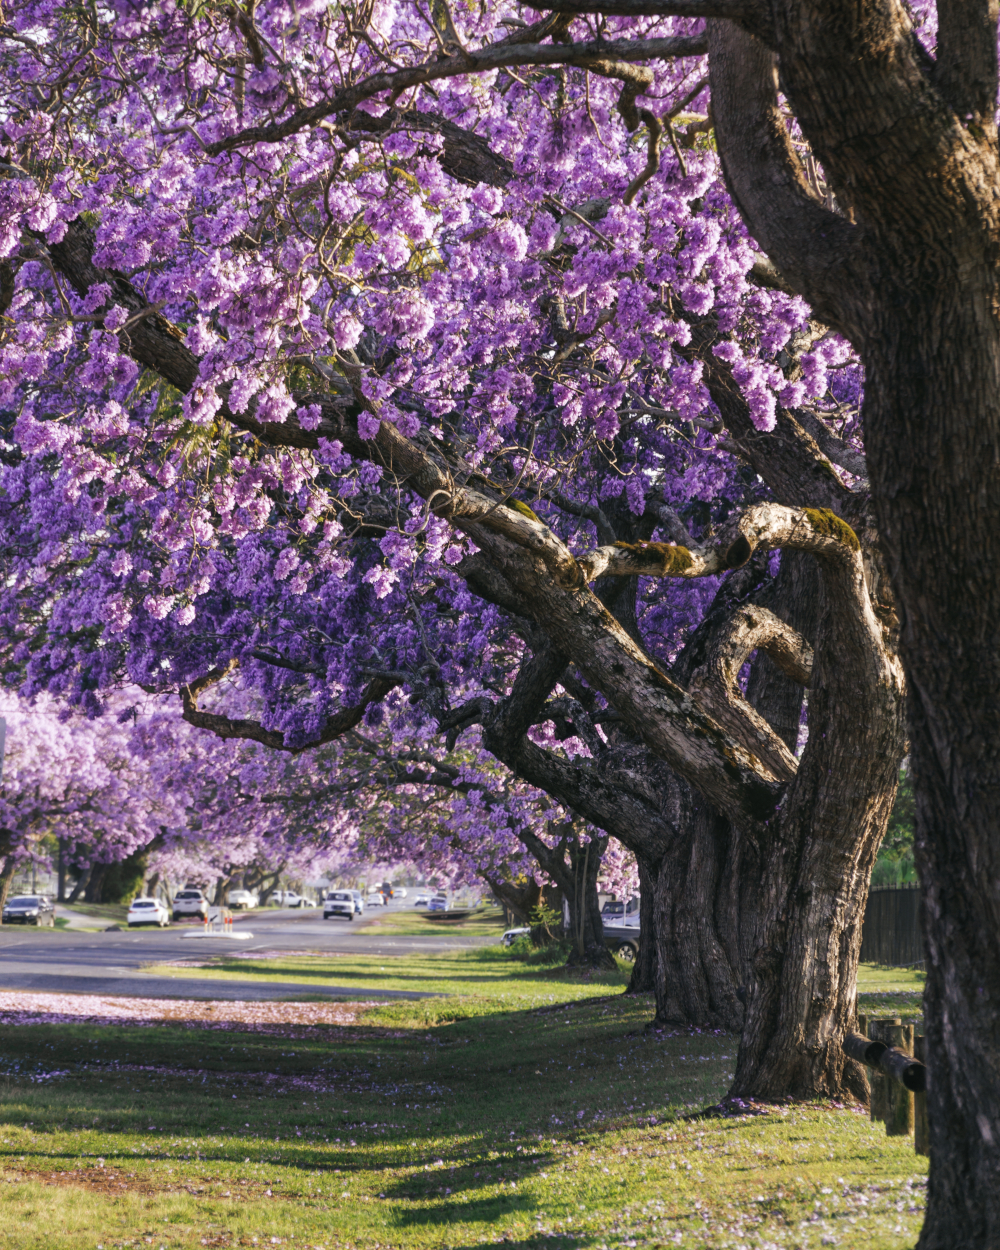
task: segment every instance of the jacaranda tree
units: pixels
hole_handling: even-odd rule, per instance
[[[863,1076],[837,1045],[854,1012],[854,976],[868,875],[890,808],[903,746],[901,654],[915,692],[911,734],[928,931],[933,1178],[925,1245],[989,1245],[997,1234],[996,1030],[995,767],[992,529],[997,434],[993,286],[996,12],[961,2],[917,19],[892,2],[593,0],[546,14],[510,7],[268,5],[84,6],[25,2],[2,30],[6,145],[2,179],[3,403],[10,415],[3,482],[5,677],[26,696],[43,689],[92,707],[119,680],[180,691],[191,723],[291,751],[365,726],[453,747],[467,733],[519,777],[629,844],[661,882],[657,920],[698,942],[704,997],[720,1014],[747,1000],[734,1094],[863,1093]],[[716,849],[697,934],[671,902],[696,844]],[[259,718],[199,702],[236,678],[262,702]],[[796,756],[799,695],[785,683],[808,684],[808,741]]]

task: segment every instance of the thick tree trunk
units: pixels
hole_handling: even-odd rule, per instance
[[[105,864],[96,864],[91,867],[84,894],[85,901],[89,903],[100,903],[102,899],[103,884],[108,871],[109,865]]]
[[[567,966],[616,969],[613,957],[605,945],[597,882],[607,841],[605,837],[587,842],[570,839],[568,845],[569,867],[568,882],[561,883],[569,910],[569,937],[571,948]]]
[[[992,1250],[1000,1244],[1000,666],[997,637],[1000,614],[1000,477],[1000,329],[997,325],[996,259],[998,243],[995,230],[988,241],[966,235],[966,254],[945,258],[925,244],[941,269],[910,292],[900,289],[866,360],[871,397],[866,402],[867,443],[895,592],[903,607],[902,652],[915,696],[910,705],[911,758],[917,809],[915,852],[921,882],[926,961],[925,1017],[931,1162],[927,1214],[919,1250]]]
[[[69,896],[68,903],[73,904],[84,894],[88,887],[94,867],[92,863],[81,874]]]
[[[640,885],[640,914],[639,947],[626,994],[655,993],[658,974],[658,957],[655,924],[655,891],[658,878],[657,864],[650,864],[644,855],[636,854]]]
[[[731,829],[728,822],[680,782],[683,795],[682,834],[659,863],[654,909],[658,965],[655,1028],[677,1025],[741,1030],[744,1013],[737,994],[738,974],[720,937],[718,926],[719,906],[726,910],[723,870],[730,855]],[[731,934],[738,925],[738,916],[725,915],[725,926]]]
[[[748,953],[747,1010],[731,1095],[743,1098],[851,1096],[866,1101],[868,1087],[860,1066],[845,1058],[839,1042],[856,1017],[856,974],[870,873],[894,801],[904,740],[902,686],[894,662],[878,645],[873,620],[834,610],[838,598],[851,593],[868,596],[860,570],[846,563],[823,568],[816,653],[809,695],[810,735],[794,780],[779,811],[759,840],[743,835],[741,851],[741,944]]]

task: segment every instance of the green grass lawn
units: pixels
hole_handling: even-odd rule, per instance
[[[380,917],[378,908],[367,910],[362,921],[365,930],[383,934],[424,935],[437,932],[470,936],[499,938],[506,928],[502,910],[496,906],[483,909],[469,919],[455,922],[428,919],[426,909],[413,909],[409,911],[394,911]],[[438,916],[443,913],[431,913]]]
[[[626,971],[587,977],[568,973],[539,957],[529,963],[490,947],[444,955],[393,960],[315,959],[317,984],[332,963],[360,979],[436,990],[442,997],[358,1009],[353,1025],[249,1030],[59,1024],[4,1026],[0,1039],[0,1246],[18,1248],[269,1246],[385,1250],[389,1247],[616,1247],[621,1246],[894,1248],[912,1245],[921,1219],[925,1165],[907,1140],[889,1138],[856,1108],[799,1103],[732,1119],[682,1118],[724,1095],[735,1055],[736,1037],[708,1032],[643,1033],[653,1005],[647,997],[623,998]],[[219,975],[255,978],[265,965],[221,959]],[[266,969],[301,982],[309,961],[300,957]]]
[[[922,1019],[922,998],[925,976],[922,970],[878,967],[874,965],[860,965],[858,977],[858,1010],[868,1014],[869,1018],[884,1016],[899,1016],[904,1023],[919,1023]]]
[[[56,912],[58,917],[59,908],[64,905],[76,913],[108,923],[123,923],[127,920],[128,904],[96,904],[80,901],[72,904],[56,904]]]

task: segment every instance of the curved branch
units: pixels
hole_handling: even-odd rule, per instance
[[[723,726],[757,752],[775,775],[791,780],[798,769],[794,754],[767,722],[743,697],[738,685],[739,672],[754,650],[763,650],[787,676],[804,685],[809,683],[813,661],[812,649],[797,631],[766,609],[755,605],[744,605],[735,613],[713,647],[705,664],[696,671],[690,682],[690,690]]]
[[[647,745],[733,820],[755,822],[772,814],[782,785],[754,754],[728,736],[646,653],[587,587],[582,568],[570,550],[528,507],[507,507],[481,491],[459,484],[437,449],[425,449],[384,421],[372,440],[359,436],[358,409],[378,413],[361,389],[361,368],[348,362],[344,364],[359,407],[350,413],[340,401],[318,396],[322,417],[318,430],[304,430],[296,420],[266,424],[223,407],[222,416],[271,445],[318,449],[320,438],[338,439],[351,455],[380,464],[394,481],[427,501],[435,514],[452,522],[474,540],[490,566],[508,583],[556,648],[571,658],[590,685],[605,692]],[[198,361],[159,315],[145,317],[138,328],[151,327],[145,339],[134,334],[123,346],[135,358],[183,391],[197,383]],[[115,302],[147,304],[125,279],[92,265],[92,235],[81,222],[74,222],[62,243],[52,249],[57,264],[83,293],[96,281],[111,280]],[[203,726],[287,748],[260,726],[202,720]],[[364,708],[340,714],[357,725]],[[193,704],[188,715],[207,717]]]
[[[862,229],[823,206],[810,191],[779,107],[776,59],[763,43],[733,22],[711,21],[707,26],[713,116],[718,145],[729,189],[750,231],[787,283],[810,302],[820,320],[835,327],[858,346],[863,340],[865,297],[870,283],[860,252]]]
[[[258,721],[202,711],[198,706],[199,696],[207,689],[219,683],[238,666],[238,660],[234,659],[224,668],[217,668],[180,688],[183,719],[195,727],[205,729],[224,739],[245,739],[255,741],[270,748],[296,754],[331,741],[341,736],[359,724],[369,706],[384,699],[402,681],[394,677],[378,677],[369,682],[358,705],[344,709],[327,719],[319,737],[313,741],[299,746],[286,745],[284,732],[267,729]]]
[[[744,565],[757,549],[789,548],[809,552],[823,560],[850,561],[859,550],[859,541],[851,527],[832,512],[824,509],[793,509],[783,505],[766,503],[752,506],[722,531],[719,542],[711,548],[693,549],[657,542],[619,543],[600,548],[581,557],[578,562],[587,582],[602,576],[633,576],[694,578],[717,574]]]
[[[464,50],[454,55],[397,70],[373,74],[355,85],[336,92],[321,103],[297,110],[282,122],[249,128],[206,146],[207,155],[213,156],[252,144],[276,142],[313,127],[333,115],[351,112],[363,101],[385,92],[399,94],[415,86],[447,78],[524,65],[569,65],[600,70],[607,65],[609,59],[630,62],[703,55],[707,48],[705,38],[699,35],[645,40],[596,40],[565,44],[516,44],[506,40],[475,50]]]
[[[753,423],[747,402],[733,376],[731,366],[712,351],[720,336],[716,317],[710,315],[702,318],[688,317],[692,332],[691,344],[677,350],[686,360],[699,360],[703,367],[703,380],[727,430],[736,444],[735,450],[746,459],[780,502],[792,506],[808,505],[831,509],[841,515],[854,516],[863,501],[844,485],[838,474],[815,440],[785,408],[777,408],[774,428],[766,432],[758,430]]]

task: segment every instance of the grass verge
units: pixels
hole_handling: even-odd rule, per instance
[[[697,1248],[841,1246],[893,1250],[913,1244],[922,1211],[925,1165],[906,1140],[889,1138],[856,1108],[800,1103],[731,1119],[684,1119],[684,1114],[720,1099],[733,1069],[735,1037],[691,1030],[647,1036],[650,1000],[620,995],[626,972],[587,977],[490,949],[395,960],[394,976],[414,988],[436,987],[448,997],[344,1010],[351,1023],[312,1027],[290,1022],[265,1028],[22,1024],[0,1033],[0,1242],[6,1250],[227,1246],[323,1247],[327,1250],[493,1246],[679,1246]],[[883,986],[878,976],[870,993],[912,993],[909,981]],[[301,982],[303,959],[293,959],[284,974]],[[248,960],[237,971],[253,979],[260,967]],[[368,983],[385,965],[369,956]]]

